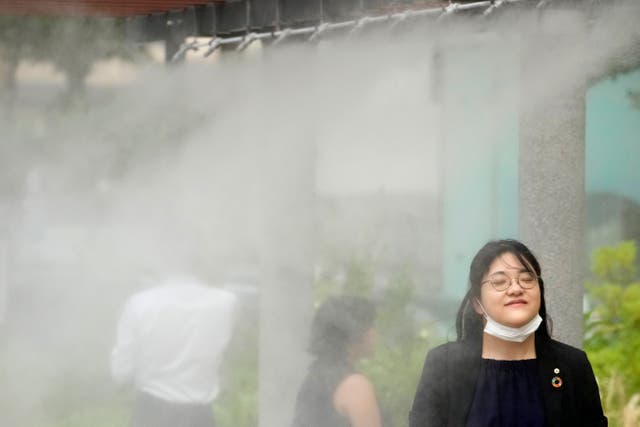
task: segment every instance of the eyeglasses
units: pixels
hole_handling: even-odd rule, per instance
[[[481,285],[488,282],[492,285],[495,290],[500,292],[505,291],[510,287],[514,280],[524,289],[530,289],[537,285],[538,281],[538,276],[531,272],[525,271],[519,273],[517,277],[513,278],[504,273],[497,273],[493,275],[488,279],[482,282]]]

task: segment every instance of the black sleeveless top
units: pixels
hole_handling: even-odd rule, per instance
[[[538,366],[536,359],[519,360],[504,360],[482,359],[480,372],[472,404],[467,419],[466,427],[545,427],[545,419],[543,398],[539,383]]]
[[[333,396],[338,385],[349,375],[355,372],[346,362],[316,359],[311,365],[297,396],[294,418],[293,427],[350,427],[349,421],[335,410],[333,403]]]

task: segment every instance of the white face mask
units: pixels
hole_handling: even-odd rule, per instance
[[[539,314],[538,314],[529,322],[521,327],[515,328],[504,325],[496,321],[489,316],[480,302],[478,301],[479,306],[482,308],[486,322],[484,332],[503,340],[514,342],[523,342],[532,334],[536,331],[543,320]]]

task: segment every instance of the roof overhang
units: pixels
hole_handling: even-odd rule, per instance
[[[20,16],[29,15],[58,16],[120,17],[126,17],[166,12],[170,10],[176,10],[216,3],[224,3],[226,0],[0,0],[0,14]]]

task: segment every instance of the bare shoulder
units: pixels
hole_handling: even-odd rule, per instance
[[[347,376],[338,386],[334,394],[334,405],[337,411],[348,419],[352,426],[381,426],[381,419],[373,385],[364,374],[354,373]]]
[[[373,390],[373,385],[369,379],[364,375],[360,373],[352,373],[345,378],[339,385],[338,388],[343,388],[354,391],[356,389],[369,389]]]

